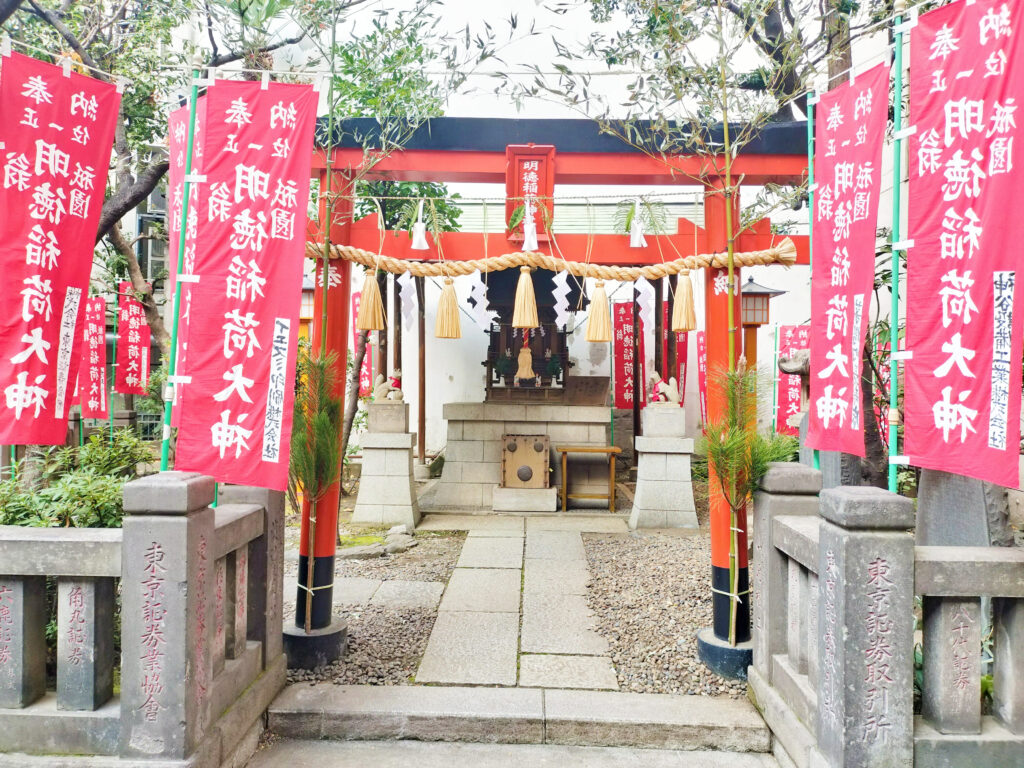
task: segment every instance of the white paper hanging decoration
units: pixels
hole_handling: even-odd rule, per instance
[[[527,201],[526,206],[526,211],[524,219],[524,238],[522,246],[522,252],[538,251],[538,243],[536,226],[536,222],[534,214],[534,206],[531,201]]]
[[[412,230],[412,243],[411,248],[415,250],[429,250],[429,245],[426,238],[426,226],[423,220],[423,211],[424,201],[420,200],[418,205],[417,220],[413,225]]]
[[[484,330],[489,329],[496,313],[488,309],[487,286],[483,279],[482,273],[475,272],[466,278],[470,281],[469,313],[477,325]]]
[[[653,285],[643,277],[639,277],[634,283],[637,291],[638,315],[644,326],[645,332],[649,330],[653,331],[655,315],[655,289]]]
[[[414,277],[408,272],[404,272],[397,278],[397,282],[400,287],[401,311],[403,327],[411,327],[417,308],[417,301],[415,283]]]
[[[641,203],[639,197],[635,199],[632,219],[630,229],[630,248],[642,248],[648,246],[644,236],[642,216],[641,215]]]
[[[556,273],[552,280],[554,287],[552,291],[552,295],[555,300],[554,310],[555,312],[555,323],[560,328],[566,328],[570,318],[568,296],[570,292],[568,270],[563,270]]]

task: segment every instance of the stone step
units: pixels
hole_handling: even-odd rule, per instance
[[[269,709],[269,729],[281,737],[303,739],[392,739],[645,748],[760,753],[770,751],[770,732],[749,700],[706,697],[549,689],[464,687],[458,686],[341,686],[327,683],[314,685],[291,685],[283,691]]]
[[[377,768],[449,768],[453,766],[473,766],[477,768],[506,768],[517,765],[539,768],[779,768],[776,760],[768,754],[596,747],[582,747],[528,744],[430,743],[411,741],[308,741],[287,739],[278,741],[256,754],[248,764],[248,768],[292,768],[297,765],[342,766],[373,766]]]

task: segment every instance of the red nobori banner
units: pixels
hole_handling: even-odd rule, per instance
[[[0,79],[0,264],[6,288],[0,292],[0,403],[0,444],[59,444],[65,441],[68,414],[81,357],[80,319],[83,313],[120,97],[113,85],[74,73],[66,77],[61,68],[16,53],[3,58]]]
[[[1024,50],[1020,36],[1021,2],[953,3],[921,16],[913,32],[911,106],[916,131],[910,141],[909,218],[907,346],[913,357],[906,362],[905,414],[905,452],[912,465],[954,472],[1013,487],[1018,486],[1021,390],[1021,298],[1014,288],[1024,230],[1015,202],[1021,197],[1021,175],[1014,170],[1017,110],[1024,101]]]
[[[707,354],[706,335],[704,331],[696,331],[697,351],[698,381],[699,399],[701,422],[707,424]]]
[[[189,346],[188,382],[182,401],[186,417],[180,429],[176,468],[202,471],[223,481],[284,490],[287,479],[307,211],[317,95],[310,85],[218,81],[207,93],[203,170],[205,178],[197,230],[195,271],[200,281],[193,284]]]
[[[822,95],[817,105],[814,168],[816,185],[813,216],[813,250],[810,401],[807,442],[810,447],[864,456],[864,417],[861,402],[862,353],[868,324],[874,273],[877,214],[880,190],[881,156],[888,113],[888,65],[882,64]]]
[[[612,304],[612,318],[613,322],[615,409],[632,409],[637,394],[634,388],[634,376],[635,366],[643,364],[635,358],[633,314],[633,302],[617,302]]]
[[[789,419],[800,413],[801,401],[801,379],[799,375],[777,373],[777,396],[776,431],[782,434],[798,436],[800,428],[789,425]],[[810,348],[810,326],[780,326],[778,357],[792,357],[797,351]]]
[[[118,312],[115,383],[115,391],[124,394],[145,394],[149,379],[150,361],[151,332],[146,320],[143,305],[134,297],[131,282],[123,281],[118,284],[120,298]]]
[[[94,297],[86,300],[83,330],[83,341],[81,366],[79,370],[79,392],[82,418],[106,419],[109,415],[109,403],[107,390],[106,367],[105,315],[106,303],[103,297]]]
[[[191,283],[186,280],[177,281],[177,266],[181,235],[184,223],[185,242],[182,275],[187,276],[195,275],[196,237],[201,201],[199,184],[190,184],[188,214],[185,222],[184,185],[187,160],[190,109],[187,105],[174,111],[169,115],[168,136],[169,166],[168,171],[168,253],[170,302],[173,307],[174,291],[181,290],[177,338],[176,375],[187,376],[188,333],[191,316]],[[205,121],[206,99],[201,97],[197,102],[193,136],[192,175],[202,174],[203,143],[202,126]],[[173,389],[172,426],[180,426],[182,394],[186,385],[179,382]]]
[[[374,350],[371,333],[370,331],[367,335],[365,352],[360,370],[359,383],[359,397],[365,397],[371,395],[373,390],[373,385],[375,377],[373,372]],[[358,315],[361,298],[361,292],[352,293],[351,300],[352,314],[350,320],[350,325],[352,336],[352,348],[354,354],[357,344],[357,339],[359,332],[355,327],[355,320]]]

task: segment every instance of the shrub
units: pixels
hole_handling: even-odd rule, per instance
[[[88,442],[79,449],[79,468],[92,470],[97,474],[127,477],[135,477],[138,463],[152,459],[150,452],[134,430],[126,428],[114,431],[112,441],[107,434],[95,434],[90,437]]]

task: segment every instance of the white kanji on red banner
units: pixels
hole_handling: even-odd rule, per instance
[[[635,349],[633,314],[633,302],[617,302],[612,304],[614,359],[614,377],[615,407],[619,409],[632,409],[638,397],[642,406],[644,398],[643,353]],[[634,389],[635,375],[641,383],[639,393]]]
[[[104,297],[94,297],[86,300],[83,333],[82,362],[79,370],[78,383],[80,402],[83,418],[106,419],[109,415],[109,404],[106,371],[105,304]]]
[[[74,73],[65,76],[61,68],[18,54],[3,57],[0,81],[0,266],[5,280],[0,297],[0,444],[59,444],[65,441],[68,413],[81,360],[81,326],[99,216],[105,191],[107,172],[120,98],[114,85]]]
[[[910,142],[909,238],[915,243],[908,251],[907,346],[913,356],[905,363],[905,452],[913,465],[954,472],[1013,487],[1018,486],[1021,394],[1021,298],[1015,288],[1024,228],[1014,201],[1021,197],[1020,180],[1013,169],[1018,107],[1024,103],[1024,49],[1020,38],[1021,2],[981,0],[975,3],[953,3],[922,15],[913,33],[911,107],[917,129]]]
[[[202,168],[206,180],[199,199],[194,273],[200,281],[192,283],[187,374],[191,380],[184,389],[176,468],[202,471],[224,481],[282,490],[287,482],[299,312],[317,93],[310,86],[272,83],[263,89],[260,83],[219,81],[206,94]]]
[[[782,434],[797,436],[800,428],[790,425],[789,420],[800,413],[801,405],[801,380],[799,375],[778,373],[777,394],[776,431]],[[810,343],[810,326],[780,326],[779,331],[779,357],[792,357],[797,351],[809,349]]]
[[[889,66],[882,64],[822,95],[817,108],[814,167],[816,185],[813,215],[812,320],[810,330],[811,368],[807,444],[812,448],[864,455],[861,373],[873,281],[881,157],[888,111]],[[789,383],[780,388],[778,429],[791,433],[784,410],[799,409],[799,381],[797,377],[795,399],[791,396]]]
[[[122,281],[119,285],[119,296],[117,332],[117,346],[115,384],[115,391],[124,394],[145,394],[148,386],[150,363],[151,331],[146,321],[144,308],[140,302],[136,299],[130,282]]]

